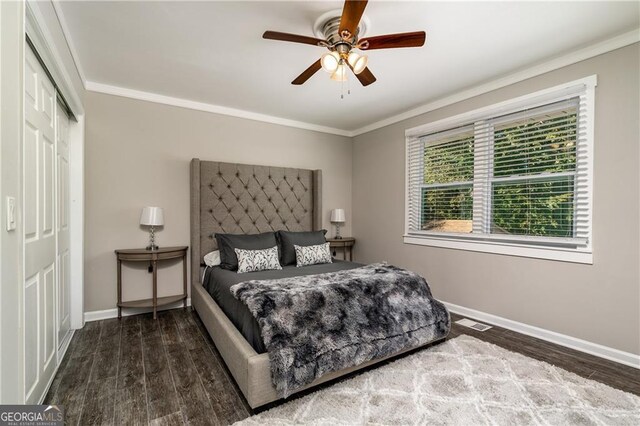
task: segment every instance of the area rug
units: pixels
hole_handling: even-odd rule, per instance
[[[289,402],[239,422],[235,425],[360,425],[367,424],[390,425],[413,425],[418,424],[441,425],[485,425],[489,424],[510,425],[610,425],[640,425],[640,397],[610,387],[466,335],[462,335],[450,340]]]

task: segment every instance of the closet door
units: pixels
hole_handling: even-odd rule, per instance
[[[60,349],[67,343],[67,339],[70,335],[70,285],[69,214],[70,199],[69,194],[69,140],[68,136],[69,126],[69,119],[63,108],[58,104],[56,115],[57,138],[56,142],[57,148],[57,195],[56,199],[57,205],[57,236],[58,240],[57,257],[58,272],[57,299],[57,317],[58,345]]]
[[[23,155],[23,211],[25,266],[24,298],[25,366],[25,403],[38,403],[46,388],[57,364],[56,283],[57,279],[56,260],[56,170],[56,131],[55,127],[56,107],[56,96],[54,88],[31,49],[26,49],[25,62],[25,117]]]

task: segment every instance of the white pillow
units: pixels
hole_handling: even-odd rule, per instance
[[[204,256],[204,261],[206,265],[210,267],[217,266],[221,264],[220,254],[220,250],[216,250],[209,253]]]
[[[308,246],[303,246],[293,245],[296,253],[296,265],[297,267],[320,264],[332,263],[332,258],[330,250],[330,245],[328,242],[323,244]]]
[[[242,273],[266,270],[277,270],[282,269],[279,260],[278,248],[276,246],[267,249],[249,250],[235,248],[234,250],[238,259],[238,273]]]

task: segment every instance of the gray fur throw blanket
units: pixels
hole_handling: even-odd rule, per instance
[[[430,289],[425,279],[415,273],[384,263],[376,263],[353,269],[329,273],[272,280],[258,280],[242,282],[231,287],[232,295],[246,304],[260,326],[263,340],[269,356],[273,383],[280,396],[285,398],[324,374],[354,366],[370,360],[391,355],[405,349],[417,347],[446,337],[450,329],[450,316],[444,305],[432,297]]]

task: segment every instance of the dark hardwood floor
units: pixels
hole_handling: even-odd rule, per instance
[[[194,311],[177,309],[158,313],[158,321],[153,320],[150,314],[87,323],[84,328],[76,332],[45,400],[45,404],[60,404],[65,406],[67,425],[109,424],[118,425],[151,424],[155,425],[194,424],[230,424],[252,414],[198,316]],[[467,334],[530,357],[550,363],[564,369],[622,390],[640,395],[640,372],[636,369],[497,327],[481,332],[454,324],[449,338]],[[452,315],[454,321],[461,317]]]
[[[75,333],[67,353],[45,399],[45,404],[59,404],[64,405],[67,425],[108,424],[120,425],[149,424],[157,425],[192,424],[229,424],[251,415],[246,404],[197,315],[190,308],[159,312],[157,322],[148,314],[86,323],[85,327]]]

